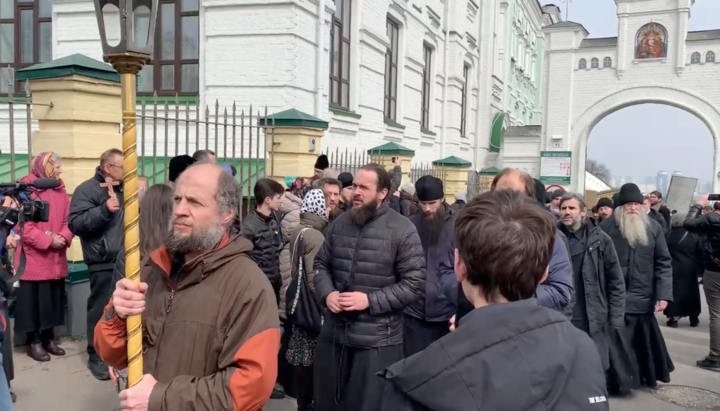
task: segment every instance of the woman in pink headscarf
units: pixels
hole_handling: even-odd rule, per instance
[[[15,332],[27,333],[28,345],[27,355],[37,361],[50,361],[50,355],[62,356],[66,353],[55,341],[53,329],[64,324],[65,279],[68,273],[66,252],[71,243],[73,236],[68,227],[69,200],[60,176],[62,169],[60,156],[51,152],[42,153],[35,159],[31,173],[20,180],[26,182],[32,182],[39,178],[52,178],[60,180],[60,186],[54,189],[38,190],[36,199],[49,203],[49,222],[25,222],[23,232],[23,240],[17,247],[14,261],[17,268],[23,252],[26,263],[25,269],[20,279],[20,287],[17,293],[17,302],[15,314]]]

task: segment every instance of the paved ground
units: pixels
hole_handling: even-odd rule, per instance
[[[12,389],[18,397],[16,411],[66,410],[79,411],[113,411],[118,409],[117,396],[110,382],[100,382],[91,377],[85,365],[84,341],[67,341],[62,345],[68,352],[67,356],[60,358],[55,357],[49,363],[38,363],[28,358],[20,348],[16,349],[15,358],[16,376]],[[704,304],[700,328],[690,328],[685,318],[679,329],[670,329],[664,326],[665,319],[658,317],[676,368],[672,376],[673,384],[685,385],[720,392],[720,374],[695,368],[695,361],[707,354],[708,336],[707,309]],[[638,391],[632,397],[624,399],[611,399],[611,411],[674,411],[695,409],[665,403],[657,399],[648,391]],[[270,402],[264,409],[268,411],[288,411],[295,410],[294,400],[279,400]]]

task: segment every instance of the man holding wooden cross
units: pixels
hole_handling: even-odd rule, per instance
[[[88,367],[95,378],[99,380],[106,380],[110,378],[107,368],[98,355],[93,345],[94,330],[113,291],[112,275],[116,257],[124,244],[123,209],[123,193],[122,188],[124,159],[122,151],[118,149],[109,149],[101,155],[99,167],[96,168],[94,177],[80,184],[75,190],[72,196],[68,221],[69,228],[73,234],[80,238],[83,252],[83,258],[90,274],[90,294],[87,304],[87,351],[89,356]]]

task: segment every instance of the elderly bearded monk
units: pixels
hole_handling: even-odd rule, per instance
[[[190,167],[179,176],[175,187],[172,231],[165,246],[153,252],[141,267],[141,283],[137,285],[127,279],[119,281],[103,317],[96,327],[95,343],[102,360],[112,367],[123,368],[127,366],[125,317],[136,314],[143,314],[144,377],[137,385],[120,393],[121,410],[178,411],[258,410],[269,399],[277,376],[277,356],[280,340],[279,323],[274,292],[267,278],[250,257],[252,243],[229,230],[237,210],[238,188],[233,179],[216,164],[202,163]]]
[[[664,310],[673,297],[671,257],[666,242],[662,227],[642,209],[643,195],[635,184],[629,183],[622,186],[617,199],[618,205],[613,216],[603,221],[600,226],[612,239],[623,274],[626,288],[625,319],[625,328],[620,330],[610,330],[610,367],[608,371],[608,391],[612,394],[626,394],[638,384],[652,388],[657,387],[657,381],[670,382],[670,374],[674,368],[655,317],[656,313]]]

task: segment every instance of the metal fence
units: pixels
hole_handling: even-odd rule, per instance
[[[471,170],[468,171],[467,190],[468,201],[480,194],[490,191],[491,185],[494,178],[496,174],[489,174]]]

